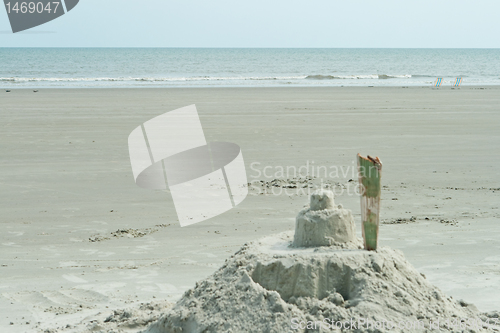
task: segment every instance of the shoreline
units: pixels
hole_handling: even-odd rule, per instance
[[[35,89],[40,90],[95,90],[103,89],[105,90],[148,89],[333,89],[356,88],[360,89],[367,88],[384,88],[388,89],[395,88],[413,89],[422,88],[429,88],[438,90],[442,90],[447,88],[451,90],[467,89],[490,88],[500,87],[500,85],[490,85],[479,84],[475,85],[462,85],[459,87],[454,87],[447,85],[443,85],[439,88],[429,85],[401,85],[387,86],[383,85],[365,86],[366,85],[360,86],[349,85],[341,86],[309,86],[305,85],[261,86],[189,86],[183,87],[179,86],[167,87],[163,86],[153,87],[143,87],[139,86],[133,87],[56,87],[42,87],[38,86],[26,87],[0,87],[0,90],[31,90]]]

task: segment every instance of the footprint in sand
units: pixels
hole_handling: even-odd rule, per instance
[[[155,293],[170,294],[177,294],[181,293],[179,289],[175,286],[171,284],[163,284],[155,283],[147,286],[141,287],[137,287],[140,291],[147,292]]]
[[[22,304],[28,307],[35,318],[46,320],[55,320],[58,314],[70,314],[65,318],[71,322],[78,321],[89,315],[89,309],[94,309],[96,306],[110,303],[109,297],[101,293],[92,290],[76,289],[77,287],[72,289],[53,291],[30,291],[24,292],[2,293],[1,295],[11,301]]]
[[[152,251],[158,246],[152,245],[143,245],[141,246],[136,246],[136,250],[129,252],[132,254],[144,254]]]
[[[47,246],[41,247],[41,250],[51,252],[53,257],[58,257],[62,255],[60,252],[60,251],[56,246],[50,245],[52,246]]]
[[[59,267],[79,267],[80,265],[75,261],[60,261],[59,263]]]
[[[142,280],[148,280],[150,279],[158,276],[158,272],[155,270],[143,270],[139,271],[133,270],[134,271],[129,271],[119,272],[119,276],[123,276],[123,279],[130,280],[137,280],[135,281]]]
[[[85,290],[86,291],[95,293],[100,294],[106,297],[105,295],[112,293],[116,293],[117,290],[123,288],[127,286],[127,283],[119,282],[109,282],[111,283],[93,284],[88,284],[76,286],[75,289]]]
[[[84,240],[83,239],[73,238],[68,239],[72,242],[84,242]]]
[[[195,252],[195,254],[199,255],[203,255],[209,258],[217,258],[217,255],[213,254],[214,253],[200,252]]]
[[[99,252],[98,250],[94,249],[80,249],[80,251],[85,253],[87,255],[93,255],[97,253],[98,252]]]
[[[197,262],[197,261],[189,259],[184,259],[180,261],[180,264],[185,265],[196,264]]]
[[[5,246],[16,247],[21,247],[21,245],[17,245],[16,243],[12,242],[6,242],[8,243],[3,243],[1,244]]]
[[[100,258],[107,257],[111,256],[115,254],[115,252],[102,252],[98,250],[94,249],[80,249],[81,252],[85,252],[86,255],[90,255],[100,257]]]
[[[87,283],[88,281],[79,277],[78,277],[74,275],[68,274],[64,274],[66,275],[62,275],[63,278],[71,282],[78,283]]]
[[[497,256],[490,256],[483,259],[483,261],[492,262],[499,262],[500,264],[500,255],[495,255]]]

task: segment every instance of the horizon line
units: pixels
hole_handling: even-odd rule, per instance
[[[100,48],[104,49],[119,48],[140,48],[145,49],[145,48],[168,49],[437,49],[500,49],[500,47],[229,47],[187,46],[4,46],[0,46],[0,49],[15,48]]]

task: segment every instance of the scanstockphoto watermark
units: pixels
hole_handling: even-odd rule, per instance
[[[394,321],[378,320],[373,320],[366,318],[352,318],[349,320],[344,320],[340,321],[329,318],[325,318],[320,321],[312,321],[300,320],[297,318],[291,318],[291,330],[306,330],[304,329],[312,330],[359,330],[363,329],[370,330],[378,330],[387,331],[399,328],[400,329],[414,330],[416,329],[420,330],[425,328],[425,323],[419,320],[413,321],[400,321],[396,323]]]
[[[414,319],[416,320],[374,320],[367,318],[352,318],[349,320],[337,320],[329,318],[325,318],[320,321],[308,321],[295,318],[291,318],[291,329],[294,330],[351,330],[355,331],[362,330],[367,330],[390,331],[396,329],[404,331],[418,331],[429,330],[433,331],[448,330],[452,329],[457,330],[479,330],[487,328],[500,328],[500,319],[496,318],[488,318],[484,320],[477,318],[440,318],[424,320]]]
[[[358,172],[362,171],[369,175],[376,171],[376,167],[371,167],[365,170],[363,166],[359,167],[354,160],[350,165],[330,165],[318,164],[313,161],[306,160],[302,165],[267,165],[260,162],[254,162],[250,164],[249,195],[272,195],[276,196],[283,195],[289,196],[300,195],[309,195],[317,189],[327,189],[333,191],[335,196],[348,195],[346,196],[363,195],[364,187],[357,183],[358,176]]]

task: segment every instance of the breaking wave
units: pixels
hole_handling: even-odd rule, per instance
[[[402,78],[410,78],[413,76],[408,74],[406,75],[397,75],[377,74],[373,74],[371,75],[310,75],[306,76],[306,79],[313,80],[323,80],[346,79],[381,79]]]
[[[305,79],[310,80],[324,80],[347,79],[380,79],[403,78],[411,78],[413,75],[396,75],[375,74],[371,75],[324,75],[280,76],[258,76],[240,77],[236,76],[224,77],[212,77],[208,76],[188,77],[89,77],[77,78],[55,77],[50,78],[40,77],[27,78],[17,77],[0,77],[0,81],[5,82],[21,83],[30,82],[171,82],[194,81],[245,81],[288,80],[301,80]]]

